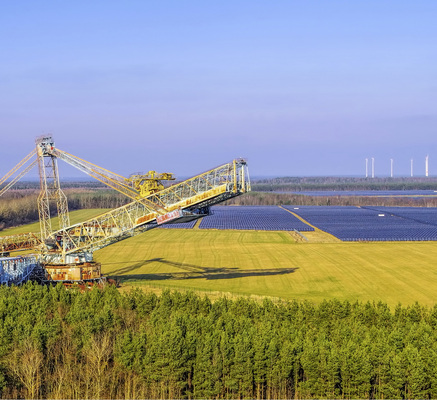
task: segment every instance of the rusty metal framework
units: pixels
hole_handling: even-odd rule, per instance
[[[8,236],[4,236],[0,237],[0,253],[7,253],[15,251],[27,250],[31,250],[39,248],[43,244],[39,233],[24,233]]]

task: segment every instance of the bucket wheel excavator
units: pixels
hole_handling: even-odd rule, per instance
[[[29,233],[0,237],[0,284],[16,284],[29,280],[36,269],[42,270],[44,281],[71,283],[78,282],[94,282],[103,280],[100,264],[93,261],[93,254],[96,250],[133,236],[140,234],[163,224],[186,222],[209,215],[211,206],[250,191],[250,183],[246,160],[237,159],[180,182],[165,186],[162,181],[174,180],[173,174],[150,171],[146,174],[134,174],[127,178],[91,163],[57,148],[51,135],[46,135],[36,138],[36,148],[29,154],[0,180],[0,197],[36,165],[38,164],[40,180],[40,192],[38,198],[40,233]],[[74,225],[70,225],[67,197],[61,189],[57,161],[62,160],[128,197],[131,201],[127,204],[88,220]],[[56,204],[59,226],[58,230],[52,230],[51,209]],[[13,252],[21,252],[21,256],[12,256]]]

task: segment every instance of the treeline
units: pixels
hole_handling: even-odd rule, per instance
[[[359,190],[435,190],[437,186],[437,177],[414,177],[392,178],[370,178],[336,177],[278,177],[280,178],[258,179],[252,181],[252,189],[256,191],[300,191],[323,190],[336,190],[340,191]]]
[[[286,194],[266,192],[250,192],[242,196],[238,196],[222,204],[227,205],[317,205],[324,206],[328,205],[349,206],[404,206],[427,207],[437,207],[437,197],[418,198],[404,197],[377,197],[355,196],[309,196],[294,194]],[[10,227],[38,221],[37,191],[19,190],[0,198],[0,230]],[[95,191],[79,190],[68,190],[64,191],[67,195],[69,210],[97,208],[114,208],[119,207],[131,201],[123,195],[111,190],[100,189]],[[52,205],[52,212],[56,213],[56,206]]]
[[[308,302],[290,302],[275,304],[268,300],[260,303],[244,298],[233,300],[222,298],[214,302],[191,293],[164,292],[159,296],[138,290],[123,294],[111,286],[82,293],[60,286],[46,287],[29,283],[21,287],[0,287],[0,393],[3,398],[214,398],[252,398],[269,399],[292,398],[419,398],[428,399],[437,398],[437,307],[429,308],[418,305],[390,309],[386,304],[341,302],[334,300],[315,305]]]
[[[60,182],[62,190],[71,188],[88,189],[92,189],[107,188],[107,186],[99,181],[95,180],[75,180],[69,179],[71,180],[64,180]],[[40,187],[40,183],[39,178],[38,180],[26,181],[19,181],[14,184],[12,190],[34,190],[39,191]]]
[[[399,206],[422,207],[437,207],[437,197],[398,197],[342,196],[312,196],[286,193],[257,192],[253,191],[241,196],[239,196],[227,201],[225,204],[230,205],[302,205],[324,206],[328,205],[337,206]]]
[[[265,178],[258,178],[252,179],[252,189],[256,191],[296,191],[319,190],[389,190],[435,190],[437,186],[437,177],[398,177],[394,178],[386,177],[367,178],[349,177],[315,177],[287,177]],[[75,181],[73,180],[61,181],[62,189],[104,189],[108,187],[96,180],[82,180]],[[14,186],[14,190],[33,190],[38,191],[40,186],[39,181],[19,181]]]
[[[35,189],[21,189],[19,190],[11,190],[0,198],[0,230],[8,227],[20,225],[38,221],[39,217],[37,201],[39,191]],[[68,206],[70,211],[81,209],[100,208],[115,208],[123,205],[130,201],[127,197],[112,190],[102,189],[95,190],[79,189],[66,189],[64,191],[68,200]],[[55,215],[57,206],[53,203],[52,211]]]
[[[264,183],[253,184],[253,191],[225,202],[226,205],[333,205],[346,206],[350,205],[357,206],[402,206],[437,207],[437,197],[381,197],[359,196],[311,196],[289,193],[282,193],[260,190]],[[38,221],[39,217],[37,203],[37,199],[39,191],[36,187],[36,183],[28,183],[24,182],[20,188],[8,191],[0,199],[0,230],[6,228]],[[85,183],[78,183],[70,182],[71,187],[64,189],[65,194],[67,195],[69,210],[97,208],[114,208],[119,207],[131,201],[130,199],[118,192],[100,187],[95,187],[96,183],[88,182],[85,187],[75,186]],[[303,190],[302,182],[314,189],[328,189],[328,187],[320,187],[317,178],[278,178],[272,181],[269,187],[279,191],[284,186],[289,190]],[[330,189],[334,189],[338,183],[343,190],[351,189],[343,178],[325,178],[320,181],[320,185],[328,184]],[[288,180],[297,186],[291,189]],[[56,214],[56,208],[54,204],[51,210]],[[388,189],[380,185],[380,189]],[[284,180],[286,186],[281,185]],[[416,178],[419,183],[422,179]]]

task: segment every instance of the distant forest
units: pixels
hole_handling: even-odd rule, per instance
[[[386,178],[363,178],[341,177],[283,177],[279,178],[259,179],[252,182],[252,189],[255,191],[296,191],[335,190],[339,191],[362,190],[437,190],[437,177],[420,177]]]
[[[183,293],[165,291],[159,296],[139,290],[123,293],[112,287],[83,292],[65,289],[61,284],[55,287],[41,286],[30,282],[21,287],[0,287],[0,394],[2,398],[56,398],[60,399],[107,398],[148,398],[239,399],[248,398],[271,399],[296,398],[388,399],[437,398],[437,307],[429,308],[418,305],[390,309],[385,303],[352,303],[333,300],[316,304],[294,301],[275,304],[266,298],[262,303],[244,298],[232,300],[221,298],[213,302],[207,297],[200,297],[191,292]]]
[[[342,191],[357,190],[437,190],[437,177],[426,177],[378,178],[338,177],[321,177],[290,177],[260,178],[251,180],[252,188],[255,191],[298,191],[321,190],[338,190]],[[77,188],[84,189],[91,189],[108,188],[103,183],[96,181],[62,181],[61,185],[63,189]],[[20,190],[25,189],[30,189],[39,190],[39,181],[22,181],[15,184],[14,189]]]
[[[372,179],[352,178],[316,177],[287,177],[283,178],[267,179],[252,181],[252,191],[243,196],[239,196],[224,203],[224,205],[327,205],[382,206],[404,206],[437,207],[437,197],[418,198],[404,197],[329,196],[311,196],[292,193],[282,193],[280,192],[322,190],[400,190],[437,189],[437,178],[378,178]],[[15,187],[4,194],[0,199],[0,230],[9,227],[38,221],[37,199],[39,188],[39,182],[19,182]],[[129,198],[105,186],[99,182],[63,182],[62,187],[67,196],[69,210],[96,208],[114,208],[119,207],[131,201]]]
[[[21,188],[8,191],[3,197],[0,197],[0,230],[8,227],[21,225],[38,221],[39,217],[38,211],[37,200],[39,190],[30,188],[26,189]],[[63,189],[68,199],[68,206],[70,211],[81,209],[102,208],[114,208],[119,207],[131,201],[129,198],[113,190],[102,188],[94,189],[77,187],[76,189],[71,188]],[[51,210],[55,213],[56,207]]]
[[[424,197],[420,198],[408,197],[381,197],[359,196],[315,196],[286,193],[256,191],[252,191],[243,196],[239,196],[228,201],[223,204],[232,205],[295,205],[326,206],[399,206],[422,207],[437,207],[437,197]]]

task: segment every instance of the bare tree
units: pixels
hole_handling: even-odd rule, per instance
[[[86,367],[87,367],[84,371],[85,375],[84,379],[90,391],[87,397],[98,398],[108,397],[106,392],[106,397],[104,390],[107,388],[108,380],[107,372],[109,368],[109,363],[112,356],[112,341],[110,336],[107,332],[102,334],[96,334],[92,336],[87,347],[83,350],[85,351]]]
[[[27,392],[27,398],[32,399],[38,398],[39,396],[41,384],[41,371],[43,360],[43,354],[30,339],[28,339],[12,352],[11,356],[7,361],[8,368],[12,373],[24,386]]]

